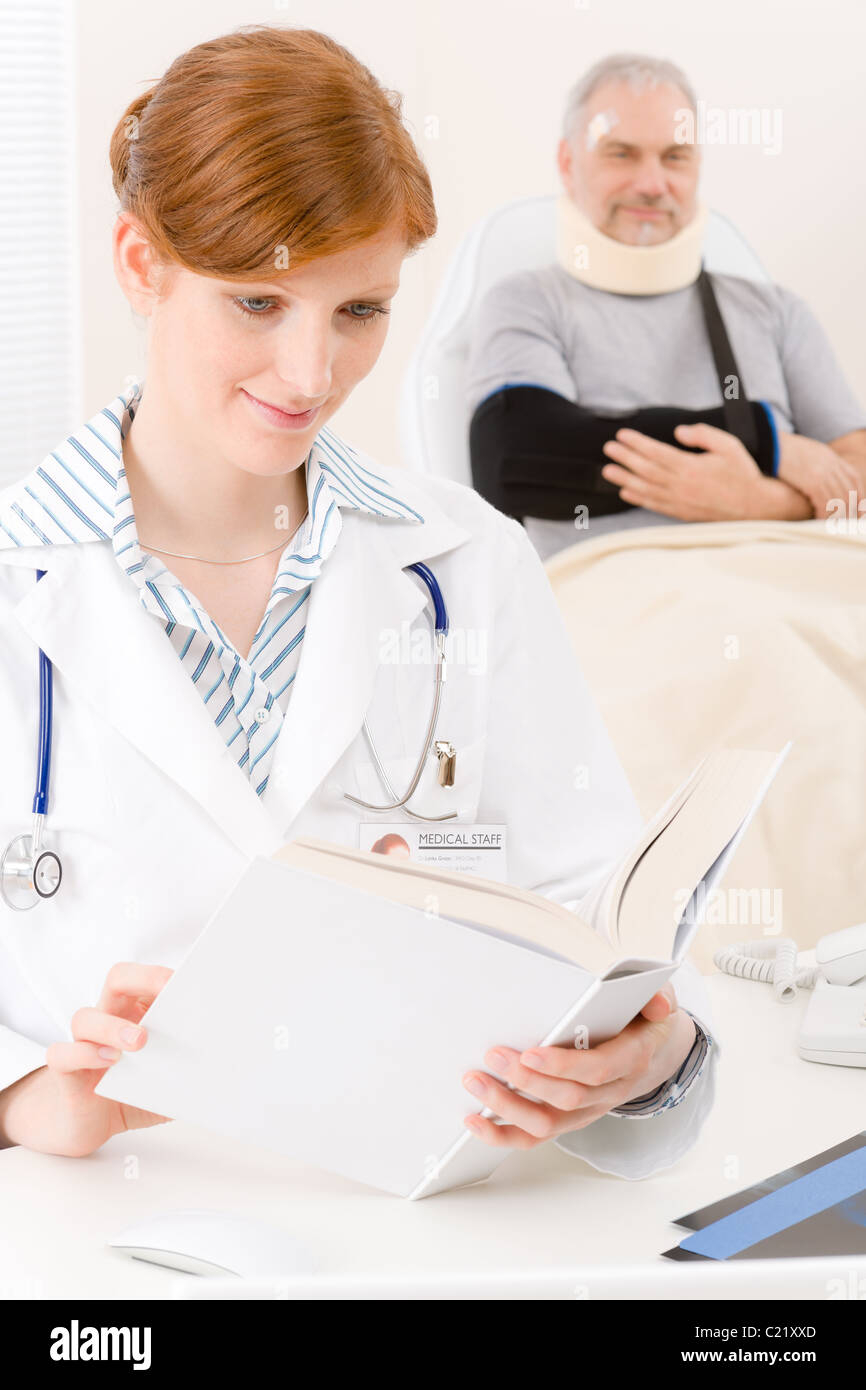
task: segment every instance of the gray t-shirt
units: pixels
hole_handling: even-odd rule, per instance
[[[717,407],[723,402],[696,285],[659,296],[620,295],[587,287],[555,264],[536,271],[520,271],[495,284],[482,299],[474,323],[468,364],[466,397],[470,415],[484,398],[507,384],[541,385],[572,401],[605,414],[628,413],[639,407],[677,405],[690,409]],[[741,393],[771,405],[778,428],[826,442],[866,425],[866,413],[849,387],[826,336],[812,312],[799,296],[777,285],[715,274],[712,279],[741,377]],[[571,520],[524,519],[526,530],[543,559],[561,548],[616,528],[676,523],[676,519],[639,507],[627,512],[591,519],[588,528],[578,529]]]

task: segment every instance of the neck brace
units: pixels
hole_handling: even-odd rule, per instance
[[[692,221],[664,243],[646,247],[624,244],[598,230],[569,197],[563,194],[559,197],[557,207],[557,262],[575,279],[591,287],[618,294],[645,295],[663,294],[686,287],[696,280],[700,271],[704,237],[708,211],[701,203]]]

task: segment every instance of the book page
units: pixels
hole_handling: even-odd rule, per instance
[[[701,777],[707,761],[705,756],[662,805],[643,829],[633,847],[624,858],[605,890],[600,912],[604,934],[614,950],[618,950],[617,927],[620,903],[626,887],[636,867],[651,850],[656,841],[685,804]]]
[[[528,946],[569,961],[595,974],[603,974],[617,958],[603,937],[571,911],[538,895],[509,885],[466,874],[456,874],[306,837],[283,845],[271,858],[330,880],[345,883],[379,897],[420,909],[427,915],[492,929]]]
[[[698,783],[685,803],[634,870],[624,890],[619,907],[616,936],[621,952],[667,956],[672,953],[675,930],[700,882],[744,829],[765,793],[784,754],[758,750],[722,748],[710,755]]]
[[[754,816],[776,774],[792,745],[790,740],[780,752],[767,774],[748,813],[737,831],[705,873],[683,912],[675,936],[672,957],[678,962],[684,957],[698,928],[704,921],[707,903],[713,891],[724,875],[731,857]]]

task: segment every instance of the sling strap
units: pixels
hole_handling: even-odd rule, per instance
[[[722,405],[727,431],[737,436],[754,457],[758,451],[754,415],[740,371],[735,358],[716,296],[711,276],[703,265],[696,281],[706,328],[722,395]],[[728,392],[732,383],[736,394],[731,397]]]

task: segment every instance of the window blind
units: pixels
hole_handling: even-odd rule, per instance
[[[27,472],[80,422],[81,402],[80,318],[76,206],[74,14],[71,0],[0,0],[0,489]]]

